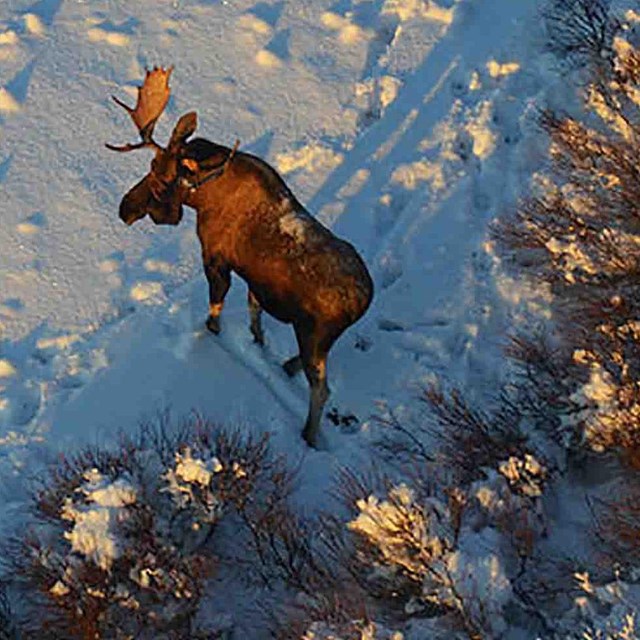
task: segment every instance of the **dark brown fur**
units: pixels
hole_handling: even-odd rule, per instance
[[[151,172],[124,197],[120,209],[120,217],[129,224],[149,213],[156,224],[177,224],[182,216],[182,203],[197,210],[197,231],[201,244],[204,269],[209,284],[210,310],[207,327],[216,334],[220,331],[219,316],[230,283],[231,271],[235,272],[248,284],[252,334],[257,342],[263,342],[260,314],[262,309],[281,321],[293,325],[300,354],[285,363],[285,370],[291,375],[303,368],[311,388],[309,413],[303,434],[308,443],[315,447],[324,404],[328,395],[326,380],[326,357],[335,340],[365,313],[372,299],[373,285],[365,264],[351,244],[336,237],[305,210],[273,168],[259,158],[199,139],[188,142],[175,132],[181,128],[179,122],[167,150],[156,151]]]

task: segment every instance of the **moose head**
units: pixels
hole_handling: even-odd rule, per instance
[[[120,218],[129,225],[149,215],[155,224],[177,225],[181,221],[183,213],[182,206],[185,187],[180,178],[185,172],[189,173],[189,160],[183,158],[187,139],[193,134],[197,126],[197,117],[195,112],[190,112],[182,116],[174,128],[166,148],[159,145],[152,137],[155,124],[165,108],[170,95],[168,83],[173,67],[165,68],[154,67],[151,71],[147,70],[143,85],[139,89],[135,108],[131,108],[113,95],[113,100],[128,112],[139,132],[141,139],[139,143],[117,146],[106,144],[107,148],[120,152],[127,152],[143,148],[151,148],[156,152],[149,173],[125,194],[121,202],[119,210]]]

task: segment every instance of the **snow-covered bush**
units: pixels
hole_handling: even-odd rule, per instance
[[[610,486],[604,498],[594,499],[592,509],[599,538],[607,544],[600,552],[613,564],[628,571],[637,572],[640,567],[640,484],[636,477],[622,479]]]
[[[71,463],[77,473],[67,475],[64,484],[53,483],[34,508],[43,521],[35,525],[24,540],[19,559],[19,579],[23,581],[28,595],[39,592],[45,597],[36,610],[46,612],[46,626],[37,630],[42,634],[58,634],[70,638],[107,638],[117,630],[124,637],[141,634],[146,628],[149,637],[162,634],[172,628],[188,628],[190,619],[195,615],[205,579],[214,566],[204,553],[184,551],[175,546],[167,528],[172,514],[155,501],[156,487],[141,478],[134,470],[121,466],[116,456],[105,465],[93,466]]]
[[[275,634],[278,640],[346,640],[379,639],[388,640],[386,629],[372,622],[366,612],[364,600],[358,590],[351,590],[348,586],[340,593],[319,593],[299,599],[287,612]]]
[[[181,536],[193,538],[192,544],[200,544],[212,534],[218,521],[226,514],[234,512],[249,529],[262,526],[261,520],[274,511],[286,511],[285,502],[291,491],[293,475],[288,471],[284,459],[270,454],[267,436],[256,438],[216,428],[206,422],[195,421],[188,435],[183,433],[171,449],[163,448],[162,459],[165,471],[162,476],[164,483],[160,491],[171,500],[173,513],[172,527]]]
[[[374,622],[366,621],[351,621],[347,623],[339,626],[330,626],[323,622],[314,622],[305,633],[300,640],[404,640],[403,634],[398,631],[392,631]]]
[[[403,605],[405,616],[426,615],[441,618],[441,627],[462,628],[467,636],[499,637],[510,624],[505,618],[508,607],[519,609],[521,619],[539,617],[525,592],[514,584],[523,577],[523,567],[534,566],[538,545],[548,531],[543,502],[547,485],[555,476],[555,468],[525,434],[539,418],[530,402],[515,402],[517,387],[510,388],[496,400],[493,408],[477,409],[457,390],[446,392],[436,385],[426,389],[423,398],[429,410],[421,422],[407,426],[386,415],[381,422],[385,431],[382,454],[393,453],[393,477],[405,479],[385,486],[383,490],[367,490],[367,482],[352,482],[344,498],[357,508],[347,527],[354,537],[342,541],[343,563],[372,597]]]
[[[624,582],[617,575],[612,581],[594,585],[588,572],[575,573],[575,580],[580,592],[574,599],[573,607],[558,624],[558,631],[565,634],[563,637],[579,640],[636,640],[640,635],[638,616],[640,604],[640,592],[638,588]]]
[[[541,453],[532,447],[524,433],[533,412],[525,401],[515,402],[512,395],[503,394],[494,410],[480,410],[472,407],[457,389],[446,393],[438,387],[432,386],[426,389],[423,398],[429,410],[422,423],[414,425],[411,431],[394,421],[386,420],[387,438],[394,437],[393,454],[404,463],[412,458],[420,463],[413,466],[412,483],[425,484],[437,482],[450,493],[463,495],[465,519],[476,529],[491,526],[505,533],[521,555],[530,555],[535,542],[545,531],[541,499],[551,474],[550,464]],[[426,451],[430,441],[429,459],[419,451]],[[385,442],[384,451],[391,447]]]
[[[489,547],[476,546],[473,541],[480,537],[467,526],[465,513],[468,496],[462,491],[450,491],[448,497],[439,497],[411,488],[406,483],[388,485],[384,493],[377,491],[354,499],[351,518],[344,524],[345,534],[333,538],[334,553],[338,549],[341,561],[364,594],[375,602],[379,610],[395,611],[396,616],[406,621],[414,616],[441,617],[452,630],[457,627],[471,638],[481,634],[497,637],[506,629],[502,611],[511,598],[511,587],[500,557]]]
[[[640,313],[640,232],[638,227],[640,192],[637,165],[638,142],[640,138],[640,51],[635,47],[633,25],[611,18],[611,28],[599,18],[598,37],[607,42],[606,64],[592,65],[584,94],[585,114],[573,117],[546,112],[539,119],[550,140],[551,167],[534,184],[532,197],[520,203],[516,217],[503,219],[495,226],[495,237],[504,251],[539,282],[548,284],[552,293],[553,337],[557,347],[541,371],[540,349],[524,338],[515,354],[527,370],[531,384],[548,407],[554,408],[567,446],[585,445],[598,452],[616,450],[634,465],[640,466],[640,331],[637,320]],[[608,3],[580,1],[571,3],[585,11],[592,5],[603,12]],[[582,28],[572,13],[562,24],[565,33],[572,37],[571,22]],[[585,38],[582,44],[595,48],[605,46],[597,39]]]
[[[454,389],[447,393],[435,385],[425,389],[423,399],[431,413],[422,428],[431,441],[437,443],[438,460],[447,470],[449,484],[466,485],[472,481],[485,476],[485,469],[496,469],[500,463],[513,457],[520,459],[527,454],[527,439],[522,428],[524,416],[514,404],[502,403],[492,412],[472,407],[458,390]]]
[[[547,531],[546,519],[544,515],[541,498],[545,487],[546,471],[533,457],[528,455],[523,459],[511,458],[500,465],[499,471],[486,470],[486,478],[473,483],[468,491],[466,517],[469,526],[476,530],[490,527],[501,533],[508,549],[504,552],[515,552],[516,556],[523,559],[532,557],[537,543]],[[525,467],[529,463],[533,468],[530,478],[525,481],[526,475],[522,476],[518,470],[520,466]],[[517,481],[514,474],[518,474]]]
[[[433,384],[425,388],[420,398],[428,410],[420,419],[406,425],[394,415],[383,415],[378,417],[378,422],[381,426],[381,436],[377,444],[387,461],[400,468],[412,467],[420,478],[436,480],[444,486],[466,486],[473,481],[486,476],[485,469],[497,469],[499,464],[513,457],[519,459],[532,453],[525,430],[525,421],[530,417],[520,402],[516,402],[509,398],[501,398],[493,409],[489,407],[482,409],[472,405],[458,389],[444,390],[440,384]]]
[[[196,418],[172,434],[165,427],[145,428],[137,440],[124,440],[117,450],[89,450],[59,463],[34,493],[31,525],[24,538],[15,542],[8,562],[17,589],[30,601],[28,632],[39,638],[169,638],[206,637],[197,617],[206,582],[221,562],[212,537],[224,518],[249,513],[251,508],[277,504],[284,496],[289,477],[281,462],[270,455],[266,438],[243,437]],[[242,533],[236,532],[236,542],[241,545]]]
[[[356,502],[357,516],[347,524],[348,529],[356,534],[358,554],[365,561],[372,573],[400,573],[419,586],[419,594],[429,601],[439,601],[437,596],[442,584],[446,581],[446,559],[454,549],[457,533],[454,529],[451,516],[446,506],[436,499],[417,502],[413,491],[403,484],[389,489],[386,500],[371,495]]]

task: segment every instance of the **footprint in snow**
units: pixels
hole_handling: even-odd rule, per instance
[[[387,235],[394,225],[410,199],[410,195],[407,190],[398,185],[391,185],[390,189],[385,192],[378,200],[374,209],[374,226],[376,237],[381,238]]]
[[[24,426],[30,423],[37,415],[41,405],[40,388],[38,384],[32,381],[15,380],[0,389],[0,419],[6,426]]]
[[[0,318],[4,317],[8,319],[13,319],[19,316],[24,309],[24,304],[22,300],[18,298],[6,298],[0,302]]]
[[[114,23],[108,20],[93,19],[87,32],[87,37],[91,42],[98,43],[104,43],[116,47],[124,47],[128,45],[132,36],[136,33],[139,21],[132,17],[121,23]]]
[[[380,258],[376,266],[378,277],[382,290],[386,290],[401,278],[403,274],[403,269],[402,262],[396,255],[391,252],[385,252]]]
[[[38,234],[40,231],[48,226],[48,222],[46,216],[41,212],[36,212],[26,218],[15,227],[19,233],[26,236]]]

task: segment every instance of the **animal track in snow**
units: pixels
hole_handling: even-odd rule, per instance
[[[290,29],[275,30],[282,8],[282,3],[271,6],[260,2],[238,18],[239,35],[245,46],[257,49],[255,56],[255,62],[261,67],[268,69],[277,69],[287,62],[290,57],[289,47]]]
[[[4,404],[7,413],[3,421],[7,424],[21,427],[31,422],[36,416],[41,405],[40,390],[38,386],[34,383],[29,381],[21,382],[8,386],[7,393]],[[3,404],[1,394],[0,396],[0,404]]]
[[[405,190],[397,189],[392,189],[381,195],[374,208],[374,228],[376,236],[380,238],[384,237],[393,227],[409,199],[409,195]]]
[[[46,28],[42,20],[37,14],[33,13],[27,13],[23,15],[24,22],[26,31],[30,34],[36,36],[42,36],[46,33]]]
[[[382,75],[370,77],[363,81],[356,84],[354,102],[356,106],[360,111],[358,118],[358,122],[361,127],[365,128],[383,116],[386,109],[396,98],[402,85],[402,81],[395,77],[390,75]]]
[[[9,115],[19,112],[26,101],[31,78],[35,65],[35,60],[32,60],[19,71],[14,76],[4,87],[0,87],[0,115],[3,113]]]
[[[131,18],[119,24],[113,23],[107,20],[103,20],[96,18],[89,18],[88,23],[87,38],[92,42],[98,43],[103,42],[116,47],[125,47],[130,43],[131,37],[136,31],[138,24],[137,19]]]
[[[7,298],[7,299],[0,301],[0,318],[4,317],[11,319],[18,317],[24,308],[24,303],[18,298]]]
[[[335,32],[339,44],[343,46],[350,46],[359,42],[368,40],[372,38],[373,34],[369,29],[361,26],[352,20],[352,15],[350,12],[343,15],[329,11],[325,11],[321,16],[321,22],[324,27]]]
[[[44,36],[52,24],[60,8],[62,0],[41,0],[33,5],[28,12],[17,14],[15,18],[10,21],[8,27],[0,32],[0,63],[18,61],[26,56],[25,44],[30,44],[30,52],[29,59],[24,61],[24,65],[5,86],[0,86],[0,121],[21,111],[26,100],[29,86],[36,59],[36,54],[41,45],[36,42],[46,43]]]
[[[62,5],[63,0],[40,0],[30,7],[30,11],[29,13],[37,17],[39,21],[48,27],[51,27]]]
[[[280,18],[284,6],[284,2],[267,3],[269,2],[259,2],[248,10],[248,12],[263,22],[274,28],[277,24]]]
[[[31,442],[37,422],[53,400],[57,403],[65,400],[69,395],[91,381],[97,372],[109,366],[109,359],[105,350],[79,334],[47,335],[46,328],[41,328],[20,343],[10,343],[4,347],[9,350],[7,356],[0,358],[0,427],[7,431],[25,435],[25,428],[30,435],[27,439]],[[0,431],[0,443],[6,437]],[[20,439],[12,438],[15,445]]]
[[[24,235],[34,235],[38,233],[43,229],[47,227],[47,219],[45,215],[39,211],[27,217],[23,222],[18,224],[16,228],[18,232]]]
[[[0,113],[10,114],[17,113],[20,109],[20,105],[14,97],[6,88],[0,86]]]
[[[275,165],[279,172],[286,175],[298,170],[304,170],[310,173],[322,172],[335,167],[342,163],[343,159],[343,155],[334,151],[333,149],[321,143],[310,143],[296,150],[286,153],[277,154],[275,158]]]

